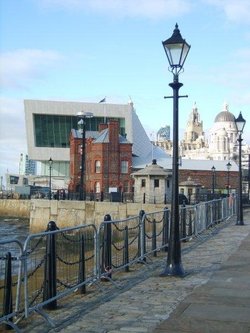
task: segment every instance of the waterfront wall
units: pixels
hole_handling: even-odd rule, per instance
[[[30,216],[30,210],[31,204],[30,200],[22,200],[4,199],[0,199],[0,216],[9,217],[16,217],[29,218]]]
[[[71,201],[41,200],[37,199],[27,200],[20,200],[2,199],[0,202],[0,216],[25,217],[30,219],[30,233],[41,232],[45,230],[49,221],[52,220],[56,222],[59,228],[70,227],[85,224],[94,224],[97,226],[102,222],[106,214],[110,214],[113,221],[114,220],[119,220],[138,215],[141,209],[148,213],[161,210],[167,205],[161,204],[124,203],[123,203],[88,201]]]

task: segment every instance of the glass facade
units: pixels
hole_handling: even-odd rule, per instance
[[[78,129],[77,122],[78,120],[76,116],[62,115],[35,114],[34,114],[33,116],[34,121],[35,137],[35,147],[46,147],[65,148],[69,148],[69,136],[72,128]],[[108,122],[111,118],[119,121],[120,127],[120,134],[125,136],[125,118],[92,117],[94,118],[86,118],[86,131],[97,131],[100,123]]]
[[[60,176],[62,177],[66,176],[69,177],[69,162],[63,161],[53,161],[51,172],[51,175],[56,177]],[[47,175],[47,177],[50,173],[49,166],[49,162],[47,161],[41,163],[41,175]]]

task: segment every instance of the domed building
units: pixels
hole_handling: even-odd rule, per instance
[[[233,159],[234,155],[236,151],[237,135],[237,129],[235,123],[235,116],[230,112],[227,104],[225,103],[221,112],[217,115],[215,119],[214,124],[210,130],[209,137],[209,158],[216,160],[228,160]]]
[[[235,117],[229,110],[228,104],[224,103],[222,111],[217,114],[212,127],[207,134],[203,130],[203,123],[201,120],[196,103],[195,103],[189,116],[185,130],[184,137],[179,144],[179,154],[184,159],[214,160],[237,160],[238,149],[237,146],[237,129],[235,123]],[[172,141],[166,141],[156,142],[156,145],[160,146],[171,155],[172,153]]]

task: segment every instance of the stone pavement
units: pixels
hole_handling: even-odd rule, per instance
[[[142,270],[143,274],[134,279],[127,287],[117,291],[115,287],[110,287],[111,283],[106,283],[105,296],[97,302],[89,303],[88,309],[84,308],[85,301],[69,303],[68,309],[64,307],[58,313],[63,314],[65,319],[55,317],[58,326],[52,329],[44,320],[36,326],[27,326],[24,332],[66,332],[74,333],[78,332],[93,333],[132,333],[150,332],[158,333],[167,332],[217,333],[221,332],[226,333],[250,333],[250,210],[244,210],[245,226],[235,226],[235,217],[229,222],[222,224],[212,232],[201,237],[199,241],[193,241],[183,244],[182,263],[188,275],[183,278],[175,277],[158,277],[165,265],[165,258],[159,258],[156,263],[145,265]],[[69,311],[78,306],[78,311],[68,317]]]

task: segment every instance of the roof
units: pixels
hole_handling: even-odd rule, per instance
[[[227,171],[227,167],[226,166],[228,162],[228,160],[200,160],[182,159],[182,165],[178,167],[181,170],[200,170],[198,171],[206,170],[210,170],[214,166],[216,171]],[[238,166],[235,162],[231,160],[230,162],[232,166],[230,170],[231,171],[238,171]]]
[[[166,177],[170,174],[160,166],[153,162],[151,165],[147,165],[145,168],[131,174],[134,176],[161,176]]]
[[[139,156],[133,156],[133,168],[137,169],[141,169],[145,167],[146,165],[150,165],[151,164],[153,159],[157,159],[157,164],[162,166],[167,169],[171,169],[172,165],[172,159],[170,155],[160,147],[152,145],[151,143],[151,150],[146,154],[142,154]]]
[[[99,136],[97,136],[94,142],[95,143],[108,143],[109,141],[109,128],[107,128],[105,129],[99,133]],[[119,143],[122,144],[126,144],[131,143],[126,139],[127,138],[121,135],[119,135]]]
[[[91,138],[95,139],[98,136],[99,132],[95,131],[86,131],[85,133],[85,137],[87,138]],[[72,129],[71,132],[74,138],[78,138],[78,139],[82,138],[82,134],[80,130]]]
[[[85,136],[87,138],[92,138],[94,139],[94,143],[108,143],[109,141],[109,129],[107,128],[100,132],[96,131],[86,131]],[[72,129],[71,132],[74,138],[82,139],[82,135],[81,130]],[[123,136],[119,135],[119,140],[120,144],[122,144],[131,143]]]
[[[188,177],[188,179],[184,181],[179,183],[180,186],[188,186],[199,187],[202,185],[196,180],[191,179],[191,177]]]
[[[228,111],[224,111],[220,112],[217,116],[216,115],[215,122],[235,122],[235,116],[231,113]]]
[[[179,166],[179,170],[190,170],[205,171],[210,170],[214,166],[217,171],[227,171],[227,166],[228,160],[210,160],[186,159],[182,158],[181,163]],[[157,158],[157,164],[162,167],[166,170],[172,170],[172,160],[171,156],[167,154],[163,151],[163,154],[159,158],[155,157],[158,155],[153,152],[153,158]],[[143,158],[139,157],[133,157],[133,169],[142,169],[150,163],[152,163],[152,154]],[[238,165],[232,159],[230,162],[232,166],[230,170],[234,172],[239,170]],[[142,163],[146,161],[147,159],[147,163]]]

